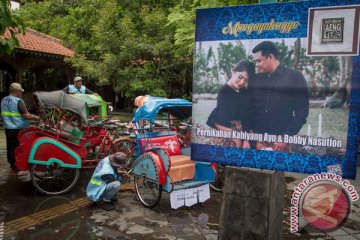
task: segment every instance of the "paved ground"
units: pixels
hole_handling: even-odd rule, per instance
[[[221,193],[211,192],[211,199],[203,204],[199,204],[189,208],[185,207],[175,210],[170,207],[168,194],[163,195],[160,206],[152,210],[147,209],[141,206],[132,193],[127,192],[120,194],[116,210],[109,212],[104,211],[91,204],[84,196],[84,189],[89,175],[88,171],[82,174],[83,178],[74,191],[66,195],[50,197],[41,195],[34,190],[30,182],[21,182],[16,177],[8,176],[3,168],[5,164],[1,164],[0,177],[0,185],[2,190],[0,194],[1,204],[0,212],[5,222],[5,234],[4,239],[190,239],[194,240],[201,239],[216,239],[219,227],[218,222],[222,197]],[[345,240],[360,239],[360,209],[359,200],[353,204],[352,213],[344,225],[335,231],[327,233],[309,228],[304,229],[301,233],[293,234],[289,232],[289,203],[284,210],[284,239],[328,239]],[[291,191],[307,174],[287,174],[287,195],[291,195]],[[359,181],[351,181],[355,186],[359,191]],[[5,157],[0,157],[2,163]]]
[[[4,153],[0,151],[0,239],[2,239],[1,232],[1,220],[4,221],[5,230],[3,239],[133,239],[217,239],[219,208],[221,204],[221,193],[213,192],[211,200],[190,208],[184,207],[176,211],[170,208],[169,194],[163,194],[160,205],[152,210],[143,207],[136,199],[135,194],[128,192],[120,193],[115,211],[108,212],[98,208],[90,203],[85,196],[84,190],[92,171],[82,172],[81,180],[70,194],[50,197],[41,195],[35,190],[30,182],[22,182],[15,176],[8,176]]]

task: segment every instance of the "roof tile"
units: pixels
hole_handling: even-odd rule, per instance
[[[51,54],[59,55],[67,57],[70,57],[74,55],[74,51],[62,45],[62,40],[58,39],[54,37],[37,31],[29,28],[25,29],[25,34],[17,34],[16,36],[21,46],[16,48],[20,49],[39,52]],[[4,35],[7,39],[11,34],[7,30]]]

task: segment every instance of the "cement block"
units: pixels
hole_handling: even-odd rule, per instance
[[[220,219],[219,239],[222,240],[234,239],[238,240],[265,239],[274,239],[278,240],[283,238],[282,231],[283,202],[284,186],[285,181],[283,172],[234,167],[226,167],[225,172],[225,182],[223,196],[223,202],[221,210]]]

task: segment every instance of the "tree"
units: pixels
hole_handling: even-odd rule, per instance
[[[213,93],[217,91],[217,87],[220,86],[219,81],[219,70],[218,59],[214,53],[214,52],[211,46],[206,53],[201,46],[201,41],[199,44],[198,50],[195,57],[194,68],[194,79],[196,79],[194,86],[194,91],[198,93]]]
[[[169,23],[175,26],[175,32],[174,39],[175,37],[174,47],[175,47],[174,51],[177,55],[182,56],[192,56],[193,52],[195,39],[194,36],[195,30],[195,26],[196,8],[207,8],[216,7],[237,5],[250,4],[257,4],[259,0],[194,0],[183,0],[178,3],[171,11],[168,17]]]
[[[242,1],[236,0],[183,0],[178,3],[170,12],[168,16],[168,22],[175,28],[173,50],[174,57],[180,57],[190,64],[187,65],[191,77],[191,69],[194,68],[194,74],[193,79],[196,79],[197,85],[193,85],[195,91],[199,93],[213,93],[217,91],[217,86],[220,86],[219,79],[221,74],[230,74],[230,69],[239,59],[233,56],[236,54],[240,54],[237,51],[242,48],[224,45],[219,50],[222,55],[219,59],[214,58],[213,51],[214,49],[205,53],[201,50],[201,46],[199,47],[199,51],[195,57],[196,61],[192,65],[195,39],[195,26],[196,8],[205,8],[226,6],[248,4],[254,4],[258,3],[258,0],[246,0]],[[183,83],[190,85],[190,90],[191,92],[192,77]],[[217,61],[218,66],[214,65],[209,67],[208,64],[212,61]],[[230,62],[226,63],[229,59],[224,58],[231,58]],[[232,49],[236,52],[231,53]]]
[[[15,47],[19,46],[19,42],[16,38],[16,34],[23,33],[25,29],[25,26],[22,21],[18,16],[17,14],[11,11],[10,6],[10,1],[8,0],[0,0],[0,44],[1,42],[0,50],[0,54],[7,54],[7,55],[11,54]],[[5,31],[9,31],[10,37],[4,37]]]
[[[134,96],[147,94],[168,97],[184,97],[189,98],[192,88],[195,9],[199,7],[209,7],[235,5],[246,3],[257,3],[256,0],[243,1],[227,0],[160,0],[156,1],[150,0],[61,0],[45,0],[41,2],[26,4],[20,11],[31,27],[64,40],[65,44],[75,50],[75,56],[67,60],[76,68],[77,72],[98,85],[111,85],[117,95],[133,100]]]
[[[203,49],[201,42],[197,43],[195,60],[194,65],[194,82],[196,83],[194,86],[194,91],[198,93],[216,93],[219,87],[221,87],[227,80],[231,78],[231,69],[241,60],[246,59],[250,59],[253,57],[251,55],[247,55],[245,48],[241,42],[237,40],[235,44],[228,42],[227,44],[223,43],[219,43],[218,47],[214,50],[213,47],[209,47],[207,50]]]
[[[341,56],[339,57],[340,65],[340,77],[339,81],[338,86],[335,91],[331,96],[325,98],[324,107],[328,107],[332,108],[343,107],[347,104],[350,96],[351,86],[352,72],[353,68],[352,57],[350,56]]]
[[[168,3],[164,0],[164,4],[154,3],[144,1],[142,5],[136,2],[131,2],[118,3],[118,1],[107,1],[100,13],[102,17],[97,24],[93,27],[96,40],[101,51],[101,57],[99,62],[98,75],[98,79],[110,80],[114,87],[116,92],[133,99],[136,95],[146,94],[164,96],[179,96],[179,93],[173,93],[174,89],[179,89],[170,86],[176,81],[173,77],[178,72],[176,61],[172,56],[171,49],[173,45],[173,30],[171,26],[165,24],[168,11]]]
[[[241,41],[237,41],[237,43],[235,46],[230,43],[226,44],[220,43],[219,48],[219,69],[227,76],[227,80],[231,78],[231,69],[241,60],[247,59],[251,59],[251,56],[248,56]]]

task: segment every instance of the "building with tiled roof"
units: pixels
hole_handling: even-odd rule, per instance
[[[22,84],[25,91],[23,98],[28,104],[32,105],[31,95],[33,91],[50,91],[64,88],[74,78],[75,72],[71,65],[65,62],[65,59],[74,55],[74,51],[64,46],[62,41],[59,39],[32,29],[26,29],[24,34],[17,34],[16,37],[19,42],[19,46],[15,48],[11,56],[6,55],[0,56],[0,101],[4,96],[8,95],[8,88],[12,82],[18,82]],[[5,32],[4,36],[9,37],[10,36],[9,32]]]
[[[74,52],[70,49],[62,45],[62,40],[59,39],[29,28],[25,30],[25,34],[21,34],[15,35],[21,45],[15,51],[27,51],[30,53],[41,53],[46,54],[57,55],[61,57],[69,57],[73,56]],[[8,30],[5,34],[5,39],[11,36]]]

